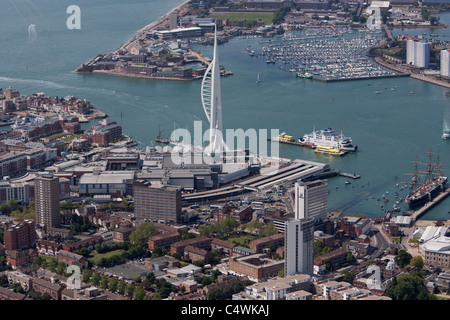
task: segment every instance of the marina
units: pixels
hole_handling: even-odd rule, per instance
[[[296,77],[300,78],[317,80],[326,82],[348,80],[357,80],[406,76],[407,75],[390,70],[379,65],[366,55],[366,51],[377,44],[377,38],[380,31],[371,31],[367,29],[353,30],[347,27],[323,27],[321,28],[304,28],[290,31],[282,36],[278,36],[273,39],[259,42],[262,46],[260,55],[254,50],[247,50],[250,56],[255,57],[261,56],[269,63],[278,63],[281,70],[296,72]]]

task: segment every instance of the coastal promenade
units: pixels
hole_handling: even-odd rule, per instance
[[[141,29],[130,39],[119,47],[116,51],[118,51],[121,49],[127,49],[129,52],[134,45],[134,43],[143,37],[145,38],[147,32],[151,30],[157,26],[165,20],[172,12],[181,10],[183,8],[190,2],[190,0],[186,0],[185,2],[174,8],[161,17],[160,19],[151,23],[147,25]]]
[[[443,80],[439,80],[429,76],[423,75],[425,74],[411,74],[410,77],[415,79],[425,81],[434,84],[450,89],[450,83]]]
[[[189,53],[194,56],[202,63],[208,66],[210,63],[210,61],[209,61],[201,54],[191,49],[189,49]]]
[[[401,65],[388,63],[383,61],[381,57],[375,57],[374,60],[379,64],[387,68],[400,73],[404,76],[408,76],[415,79],[427,82],[444,87],[450,89],[450,83],[444,80],[440,80],[433,77],[427,76],[423,74],[420,74],[412,73],[407,69]]]

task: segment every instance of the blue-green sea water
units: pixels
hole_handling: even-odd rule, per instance
[[[280,70],[277,65],[267,64],[265,59],[250,57],[244,50],[249,45],[258,49],[258,39],[243,39],[235,38],[219,47],[220,63],[233,72],[233,76],[222,78],[223,126],[227,128],[279,129],[297,138],[315,129],[330,127],[351,137],[360,150],[356,153],[340,157],[320,156],[309,149],[280,144],[280,156],[290,158],[298,158],[329,163],[332,168],[362,175],[361,179],[352,181],[352,185],[344,185],[345,178],[329,178],[329,210],[342,210],[346,213],[364,213],[370,218],[384,215],[377,200],[384,195],[390,200],[384,207],[389,208],[395,203],[394,193],[405,196],[408,189],[400,190],[403,181],[410,181],[411,177],[404,174],[413,172],[414,157],[426,163],[427,151],[439,152],[443,169],[450,173],[450,140],[441,139],[444,118],[450,117],[450,98],[445,95],[445,88],[409,78],[401,78],[325,83],[295,78],[293,74]],[[106,0],[93,1],[79,0],[76,4],[81,8],[81,30],[69,30],[66,26],[68,1],[48,0],[11,0],[1,5],[0,17],[0,87],[5,88],[11,85],[23,94],[42,92],[52,96],[71,95],[91,101],[95,107],[104,111],[123,126],[125,132],[143,146],[153,144],[158,131],[158,125],[165,130],[162,135],[168,135],[174,127],[192,129],[194,121],[203,121],[206,128],[206,119],[201,104],[200,81],[160,81],[88,74],[76,74],[71,71],[95,55],[115,50],[138,30],[183,2],[182,0],[132,0],[128,1]],[[422,218],[432,220],[449,218],[450,198],[447,198]],[[393,32],[415,34],[431,33],[429,29],[406,29]],[[433,30],[447,40],[450,34],[449,28]],[[207,56],[211,56],[211,46],[196,46]],[[441,14],[441,21],[450,24],[450,13]],[[28,27],[34,23],[36,32],[30,36]],[[262,82],[255,83],[258,72]]]

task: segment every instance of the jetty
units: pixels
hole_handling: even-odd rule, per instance
[[[415,222],[416,221],[427,212],[435,206],[444,199],[450,194],[450,188],[447,188],[446,190],[441,193],[435,198],[431,201],[428,202],[423,206],[417,210],[415,210],[411,216],[413,221]]]

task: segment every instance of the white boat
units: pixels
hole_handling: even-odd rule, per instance
[[[450,139],[450,129],[445,129],[443,132],[442,138],[445,139]]]
[[[357,146],[353,145],[351,137],[347,137],[342,134],[336,134],[332,128],[327,128],[329,129],[315,130],[312,133],[306,134],[301,138],[299,140],[300,143],[310,144],[314,146],[321,146],[329,148],[332,148],[348,152],[353,152],[357,150]]]

